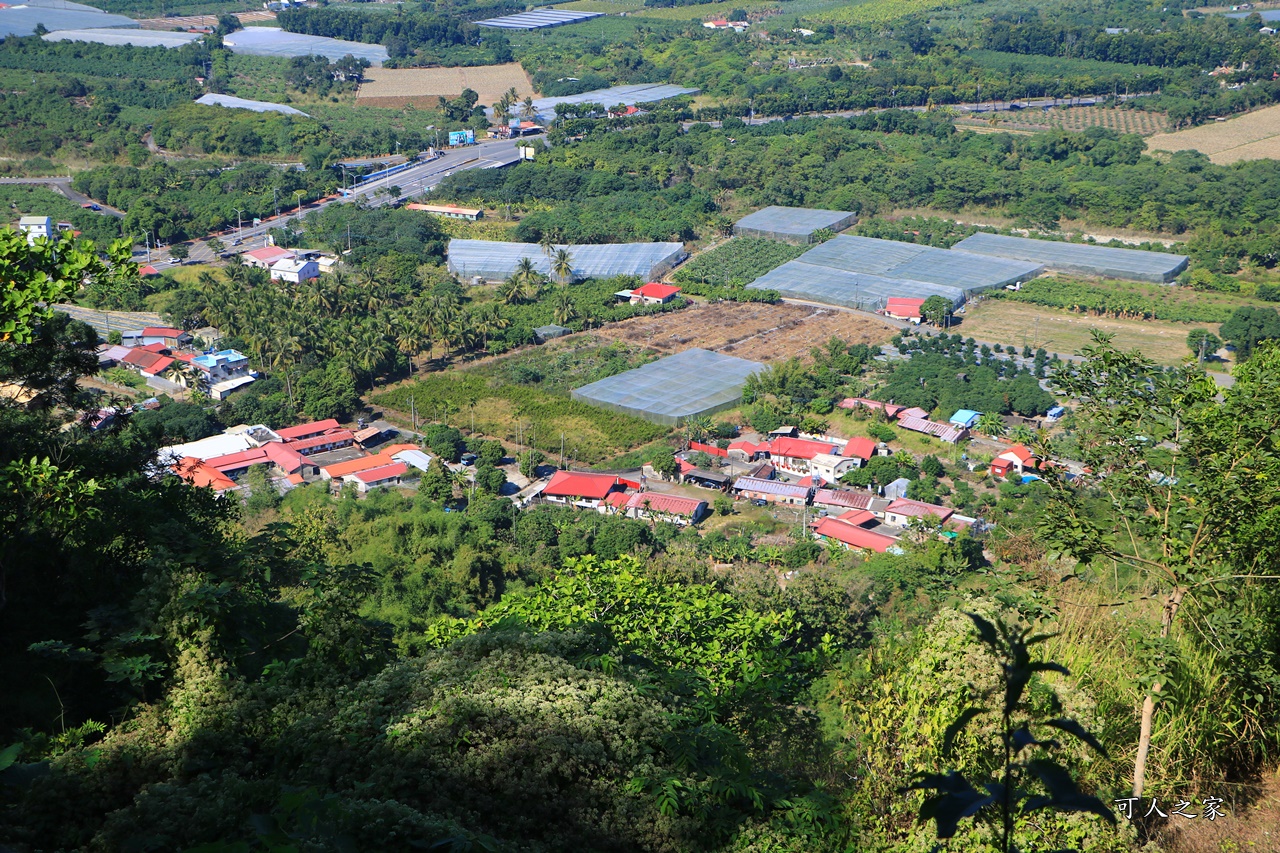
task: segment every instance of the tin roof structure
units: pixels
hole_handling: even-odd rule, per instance
[[[537,9],[537,10],[477,21],[478,26],[511,30],[529,30],[556,27],[579,22],[602,16],[602,13],[549,9]]]
[[[979,232],[957,243],[955,249],[976,254],[1034,262],[1056,271],[1120,279],[1164,283],[1174,280],[1188,265],[1187,256],[1168,253],[1080,244],[1057,241],[998,235]]]
[[[835,232],[841,231],[855,223],[857,218],[855,214],[845,211],[777,206],[769,206],[741,218],[733,227],[734,234],[740,236],[765,238],[787,242],[810,243],[814,233],[823,229]]]
[[[693,348],[587,385],[571,392],[574,399],[660,424],[675,426],[690,417],[717,412],[733,406],[741,399],[743,386],[750,375],[765,368],[762,364],[697,348]]]
[[[564,249],[571,255],[574,279],[605,278],[626,275],[649,279],[657,279],[685,257],[683,243],[664,242],[660,243],[586,244],[556,245],[553,250]],[[541,274],[553,277],[549,255],[537,244],[455,239],[449,242],[447,253],[449,270],[464,278],[478,276],[486,280],[501,281],[513,275],[521,260],[527,257]]]

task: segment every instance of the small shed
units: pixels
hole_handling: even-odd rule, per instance
[[[960,409],[951,417],[949,422],[956,427],[963,429],[971,429],[976,425],[982,413],[973,410],[965,409]]]
[[[553,324],[535,328],[534,331],[535,338],[538,343],[544,343],[550,340],[566,336],[572,333],[572,330],[562,326]]]

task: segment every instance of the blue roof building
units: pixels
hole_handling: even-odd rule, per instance
[[[960,428],[968,429],[973,427],[979,420],[981,413],[973,410],[965,409],[960,409],[950,419],[950,423]]]

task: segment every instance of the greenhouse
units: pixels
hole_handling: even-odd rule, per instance
[[[57,7],[28,5],[0,5],[0,39],[12,37],[27,37],[35,34],[40,24],[48,31],[79,30],[97,28],[138,28],[137,22],[125,16],[107,13],[89,6],[68,2]]]
[[[244,109],[256,112],[272,112],[309,117],[306,113],[289,106],[267,102],[249,100],[227,95],[208,93],[196,99],[195,103],[203,105],[237,109]]]
[[[762,364],[697,348],[693,348],[634,369],[590,384],[572,392],[573,399],[660,424],[674,426],[691,417],[709,414],[733,407],[740,401],[744,384],[749,376],[765,368]]]
[[[1187,267],[1188,257],[1168,253],[1080,244],[982,233],[976,233],[957,244],[955,249],[977,254],[1035,262],[1055,271],[1110,278],[1159,283],[1171,282]]]
[[[555,107],[559,104],[598,104],[606,108],[622,105],[630,106],[651,103],[684,95],[697,94],[700,90],[665,84],[630,84],[587,92],[575,95],[533,99],[533,107],[540,121],[550,121],[556,118]],[[524,105],[519,102],[510,108],[511,115],[523,117]]]
[[[253,26],[227,35],[223,39],[223,44],[236,53],[290,58],[302,56],[319,55],[333,61],[340,60],[348,55],[369,60],[372,65],[379,65],[390,57],[385,46],[289,32],[278,28]]]
[[[48,33],[42,36],[43,40],[50,42],[61,41],[87,42],[115,46],[153,47],[178,48],[191,43],[201,38],[199,33],[171,32],[114,27],[62,30]]]
[[[1029,262],[941,249],[916,244],[846,235],[841,235],[811,249],[801,256],[756,279],[749,287],[760,290],[775,290],[785,297],[873,310],[881,308],[889,297],[926,298],[940,294],[960,306],[970,294],[1030,279],[1042,272],[1042,267]]]
[[[602,16],[600,12],[590,12],[550,9],[539,9],[475,22],[480,26],[512,30],[530,30],[562,26]]]
[[[835,232],[849,228],[856,220],[856,214],[843,211],[775,206],[769,206],[744,217],[735,224],[733,230],[736,236],[754,237],[802,244],[811,243],[815,232],[824,229]]]
[[[965,301],[965,292],[959,288],[923,282],[850,272],[806,263],[797,259],[770,272],[748,285],[750,289],[776,291],[784,298],[810,301],[869,311],[882,310],[890,297],[927,298],[935,294],[945,297],[958,307]]]
[[[502,281],[513,275],[522,259],[529,258],[537,272],[553,278],[551,258],[555,251],[565,248],[570,256],[574,279],[607,278],[624,275],[653,280],[664,275],[685,257],[682,242],[583,245],[555,245],[550,254],[537,244],[456,239],[449,242],[447,253],[449,270],[464,279],[478,278],[489,281]]]

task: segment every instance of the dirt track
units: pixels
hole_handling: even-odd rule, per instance
[[[634,318],[609,325],[593,333],[603,338],[647,346],[664,353],[676,353],[695,346],[756,361],[769,362],[797,356],[808,361],[810,348],[824,345],[834,335],[849,344],[889,341],[896,330],[886,324],[842,311],[804,306],[722,302],[713,304],[699,304],[680,312]]]

